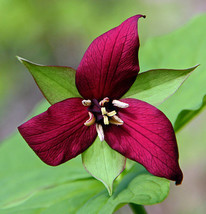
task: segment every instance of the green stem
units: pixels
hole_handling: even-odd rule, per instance
[[[132,210],[134,214],[147,214],[146,210],[145,210],[144,206],[131,203],[129,205]]]

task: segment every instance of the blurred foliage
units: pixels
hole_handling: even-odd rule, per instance
[[[191,17],[191,15],[196,13],[198,9],[192,8],[191,0],[186,1],[172,0],[160,0],[156,1],[148,0],[132,0],[128,1],[122,0],[60,0],[46,0],[42,1],[24,0],[0,0],[0,15],[1,13],[0,26],[1,30],[0,37],[0,119],[0,137],[9,133],[16,127],[16,124],[20,123],[27,113],[31,111],[32,106],[42,97],[31,77],[22,67],[15,57],[16,55],[21,56],[44,65],[66,65],[76,68],[78,65],[84,52],[93,39],[108,30],[118,25],[127,18],[131,16],[139,13],[147,15],[146,19],[139,22],[140,39],[142,44],[149,38],[167,32],[171,31],[179,26]],[[191,7],[192,11],[187,10]]]
[[[173,124],[174,124],[177,117],[180,112],[185,109],[191,109],[195,115],[195,113],[199,113],[198,111],[194,112],[193,110],[197,109],[202,106],[203,98],[206,94],[206,89],[205,85],[206,79],[206,63],[205,59],[206,53],[206,40],[204,36],[206,31],[202,26],[204,26],[206,22],[206,18],[205,14],[196,17],[188,23],[183,27],[167,35],[156,38],[151,39],[144,47],[140,52],[141,66],[142,70],[154,68],[183,68],[186,66],[193,66],[199,64],[201,65],[192,73],[188,79],[180,88],[177,92],[163,103],[159,107],[169,118]],[[186,118],[186,114],[181,114],[184,119],[188,122]],[[182,122],[180,118],[179,117],[179,122]],[[154,52],[154,48],[155,50],[155,55]]]
[[[178,20],[173,20],[167,15],[174,12],[180,15],[181,12],[177,4],[162,3],[160,7],[164,10],[158,11],[159,4],[151,1],[132,0],[128,1],[120,0],[118,2],[114,0],[86,0],[88,1],[80,0],[63,0],[59,1],[55,0],[36,1],[28,0],[0,0],[0,12],[1,16],[0,23],[1,30],[0,39],[1,48],[0,55],[0,61],[2,80],[9,76],[8,80],[5,85],[6,89],[12,88],[11,85],[27,75],[25,75],[20,72],[22,70],[15,59],[15,55],[25,56],[28,58],[43,64],[62,64],[76,67],[82,56],[85,49],[92,39],[109,29],[117,25],[130,16],[140,13],[148,14],[148,19],[144,22],[144,26],[141,30],[142,35],[141,40],[166,31],[171,30],[171,26],[176,27],[180,25]],[[156,29],[156,27],[163,16],[169,22],[162,24]]]

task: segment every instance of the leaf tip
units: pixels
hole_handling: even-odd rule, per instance
[[[22,63],[24,63],[25,58],[24,60],[22,57],[16,56],[17,59]]]
[[[108,193],[111,198],[113,191],[112,190],[112,186],[111,188],[107,187]]]
[[[196,65],[192,67],[190,67],[194,70],[201,65],[199,64]]]
[[[40,64],[34,63],[24,58],[17,56],[16,56],[19,61],[26,66],[29,65],[43,66]]]
[[[26,66],[29,64],[33,64],[31,62],[21,57],[17,56],[16,56],[19,61]]]

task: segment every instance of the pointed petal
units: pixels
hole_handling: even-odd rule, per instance
[[[131,86],[135,80],[139,70],[138,53],[139,45],[139,41],[137,29],[137,21],[143,15],[137,15],[130,18],[125,21],[120,25],[105,33],[93,41],[85,53],[77,70],[76,75],[76,84],[79,91],[82,96],[86,99],[91,99],[95,98],[100,100],[108,96],[111,98],[120,98]]]
[[[55,166],[65,162],[75,157],[79,154],[86,150],[94,141],[97,135],[95,125],[88,127],[83,124],[88,118],[87,107],[83,106],[81,98],[71,98],[58,103],[53,105],[45,112],[31,119],[23,124],[18,128],[21,134],[28,144],[34,151],[38,155],[40,159],[49,165]]]
[[[118,115],[124,122],[123,126],[119,126],[111,125],[108,129],[106,126],[105,133],[105,140],[112,148],[128,158],[136,161],[145,166],[146,169],[151,173],[157,176],[162,177],[176,181],[176,184],[180,184],[183,176],[180,168],[178,162],[178,150],[175,136],[172,125],[165,115],[159,110],[153,106],[145,102],[139,100],[133,99],[123,99],[122,101],[129,104],[129,107],[125,109],[119,109]]]

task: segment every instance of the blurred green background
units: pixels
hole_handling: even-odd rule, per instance
[[[38,0],[34,1],[30,0],[0,0],[0,113],[0,140],[2,140],[12,133],[16,128],[28,115],[36,104],[43,98],[41,94],[27,70],[16,60],[16,55],[23,57],[37,63],[48,65],[63,65],[77,68],[84,52],[93,39],[108,30],[118,25],[130,16],[141,13],[147,15],[147,19],[139,21],[139,29],[140,39],[142,46],[150,38],[168,33],[182,26],[195,15],[206,11],[206,0],[132,0],[128,1],[122,0],[46,0],[42,1]],[[206,170],[205,148],[206,134],[202,132],[206,127],[205,123],[206,119],[206,112],[202,110],[202,113],[178,134],[181,162],[185,177],[182,186],[176,187],[172,184],[171,192],[168,198],[161,204],[147,207],[148,213],[156,214],[189,213],[205,213],[206,190],[205,186]],[[128,212],[126,207],[118,213],[123,213]]]

